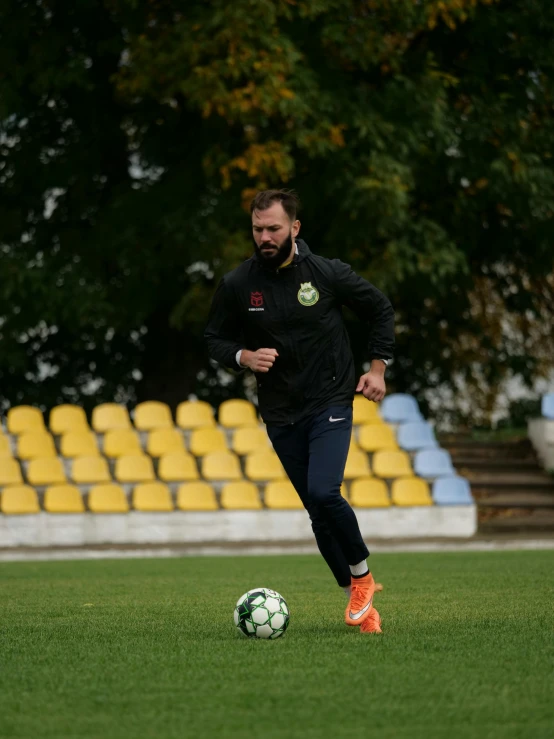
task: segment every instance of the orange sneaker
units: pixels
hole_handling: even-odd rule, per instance
[[[360,627],[360,632],[365,633],[382,634],[383,632],[381,628],[381,619],[379,613],[373,606],[369,612],[369,616],[364,620]]]
[[[374,591],[375,593],[380,592],[383,590],[383,586],[382,583],[375,583],[375,589]],[[349,594],[348,597],[350,597]],[[350,592],[350,587],[349,590]],[[345,591],[346,593],[346,590]]]
[[[347,625],[358,626],[368,617],[372,604],[373,597],[376,586],[372,574],[368,573],[366,576],[357,578],[352,577],[350,598],[345,613],[345,621]]]

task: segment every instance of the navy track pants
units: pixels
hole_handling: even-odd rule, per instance
[[[296,423],[285,426],[268,426],[267,431],[275,450],[310,517],[318,547],[341,588],[350,585],[351,577],[349,566],[362,562],[369,554],[361,535],[355,513],[340,493],[352,432],[352,408],[347,406],[334,406]]]

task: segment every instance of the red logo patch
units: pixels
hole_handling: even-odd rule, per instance
[[[263,304],[263,296],[261,292],[252,292],[251,295],[251,305],[254,307],[261,307]]]

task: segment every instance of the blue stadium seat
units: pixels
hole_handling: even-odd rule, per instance
[[[380,412],[382,417],[386,422],[393,423],[401,423],[417,421],[422,421],[423,418],[419,410],[417,400],[412,396],[407,394],[397,393],[385,397],[380,406]]]
[[[415,451],[427,448],[437,448],[438,446],[433,429],[429,423],[424,421],[416,421],[401,424],[397,430],[397,440],[400,447],[407,451]]]
[[[450,455],[445,449],[426,449],[416,452],[414,460],[414,471],[416,475],[425,478],[434,478],[444,476],[455,476],[456,472],[452,464]]]
[[[439,477],[433,482],[432,495],[434,502],[438,505],[469,505],[474,502],[469,483],[465,478],[457,476]]]
[[[542,416],[548,419],[554,420],[554,393],[550,393],[543,396],[542,399],[541,406]]]

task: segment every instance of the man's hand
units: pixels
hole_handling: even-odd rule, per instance
[[[244,349],[241,354],[240,361],[241,365],[248,367],[254,372],[268,372],[274,364],[276,357],[279,357],[278,353],[275,349],[267,348],[261,348],[254,352]]]
[[[384,397],[386,392],[386,388],[384,376],[385,366],[381,361],[374,361],[371,370],[367,373],[361,376],[355,391],[360,392],[369,400],[376,402],[380,402]]]

